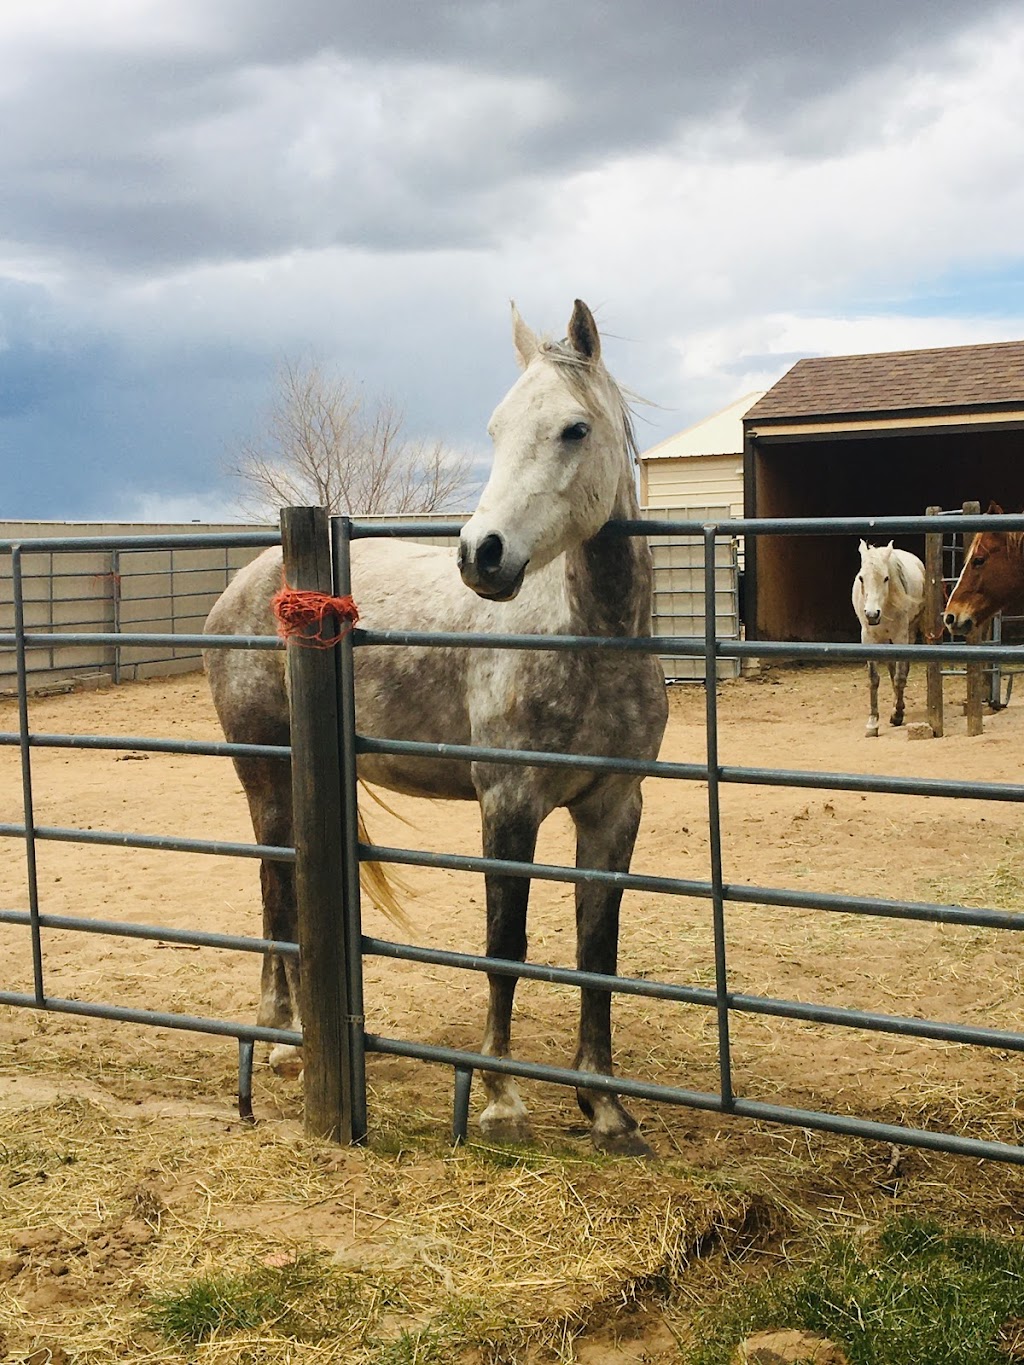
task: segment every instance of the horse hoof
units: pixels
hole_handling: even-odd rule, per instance
[[[656,1159],[656,1154],[653,1148],[642,1138],[637,1130],[633,1130],[611,1134],[592,1132],[593,1145],[597,1150],[609,1155],[621,1157],[632,1157],[648,1159]]]
[[[531,1143],[532,1135],[528,1121],[520,1118],[507,1117],[491,1120],[485,1123],[481,1119],[481,1130],[486,1141],[500,1146],[527,1145]]]
[[[304,1063],[302,1050],[292,1045],[278,1044],[272,1048],[268,1058],[271,1069],[279,1076],[291,1078],[297,1078],[302,1074]]]
[[[902,726],[904,718],[903,715],[893,715],[890,719],[890,725],[894,727]]]
[[[872,737],[878,737],[878,725],[867,725],[865,732],[865,737],[871,738]]]

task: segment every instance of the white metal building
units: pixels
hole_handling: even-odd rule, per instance
[[[745,395],[725,409],[656,445],[641,456],[641,503],[648,517],[704,522],[742,517],[744,501],[743,476],[743,415],[763,394],[758,392]],[[655,569],[653,627],[654,635],[677,636],[702,635],[704,627],[703,539],[678,533],[671,536],[651,538]],[[716,554],[716,628],[721,639],[740,637],[739,586],[740,543],[735,539],[718,543]],[[670,681],[703,678],[703,665],[700,661],[666,657],[662,661]],[[719,677],[736,677],[738,670],[734,660],[719,665]]]
[[[762,390],[741,397],[721,411],[668,438],[641,455],[641,504],[648,509],[671,509],[676,512],[693,508],[728,507],[731,517],[742,518],[744,505],[743,478],[743,416],[764,395]]]

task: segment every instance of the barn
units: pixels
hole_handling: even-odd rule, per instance
[[[1024,341],[800,360],[744,415],[744,517],[921,516],[930,505],[954,510],[969,500],[999,502],[1007,511],[1024,508],[1024,462],[1020,457],[1024,419]],[[858,636],[848,596],[857,560],[855,543],[839,537],[747,537],[744,624],[748,638],[775,640],[852,640]],[[921,554],[920,537],[896,541]]]

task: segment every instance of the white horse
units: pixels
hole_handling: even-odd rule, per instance
[[[493,469],[477,509],[463,531],[457,560],[449,550],[366,538],[352,546],[352,581],[365,628],[616,636],[649,636],[653,569],[647,540],[604,532],[609,519],[637,519],[636,450],[627,405],[601,360],[599,334],[589,309],[577,299],[564,343],[540,340],[513,310],[514,345],[523,373],[492,415]],[[356,712],[361,732],[378,737],[645,759],[655,759],[668,718],[662,670],[654,654],[593,650],[571,652],[397,647],[356,649]],[[360,777],[402,793],[480,801],[485,856],[532,862],[540,823],[556,808],[567,808],[575,824],[580,868],[628,871],[641,813],[640,779],[630,774],[387,755],[362,755]],[[229,741],[287,743],[289,722],[283,659],[278,652],[208,651],[206,662],[215,705]],[[213,634],[274,633],[270,601],[281,585],[281,551],[271,549],[241,571],[212,610],[206,628]],[[603,882],[576,886],[577,966],[606,975],[616,971],[620,889]],[[260,843],[292,844],[291,788],[286,764],[244,758],[236,762]],[[529,880],[494,873],[486,877],[488,956],[524,961]],[[598,1149],[634,1155],[649,1151],[617,1095],[583,1086],[576,1092]],[[611,1073],[610,992],[583,988],[575,1068],[585,1072]],[[479,1121],[489,1138],[522,1141],[529,1135],[526,1112],[513,1077],[483,1071],[488,1102]],[[299,1028],[297,963],[269,954],[264,963],[259,1022],[274,1027]],[[270,860],[262,868],[265,937],[295,941],[296,918],[293,868]],[[508,1055],[515,978],[493,975],[483,1052],[496,1058]],[[296,1064],[293,1048],[272,1052],[272,1065]]]
[[[894,643],[899,644],[916,643],[919,637],[925,590],[925,568],[921,560],[910,552],[894,548],[892,541],[883,546],[870,546],[861,540],[859,546],[861,565],[852,588],[853,606],[861,625],[861,641],[865,644]],[[894,726],[902,725],[904,717],[904,694],[910,661],[901,660],[888,665],[896,702],[889,722]],[[874,660],[868,662],[870,705],[870,713],[866,728],[866,737],[877,737],[879,724],[878,705],[879,674]]]

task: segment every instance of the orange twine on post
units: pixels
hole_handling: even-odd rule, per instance
[[[323,649],[333,647],[349,632],[359,619],[358,610],[352,596],[336,597],[314,591],[293,590],[286,585],[271,599],[271,606],[279,622],[278,633],[283,639],[292,639],[300,646]],[[328,638],[323,635],[326,617],[333,615],[337,620],[340,629]],[[316,625],[317,635],[306,634],[308,628]]]

